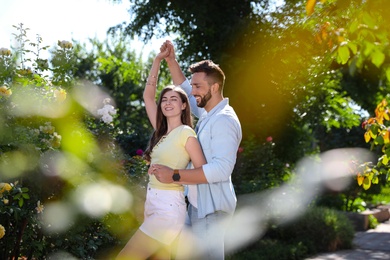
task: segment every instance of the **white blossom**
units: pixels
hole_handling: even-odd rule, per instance
[[[116,115],[117,111],[116,110],[112,105],[105,103],[104,107],[102,108],[97,110],[97,114],[103,117],[100,119],[104,120],[102,121],[108,124],[112,122],[113,120],[113,115]]]

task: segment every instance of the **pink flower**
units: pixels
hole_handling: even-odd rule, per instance
[[[272,142],[273,140],[272,136],[268,136],[266,139],[267,142]]]
[[[136,154],[140,156],[144,155],[143,154],[143,150],[141,149],[137,149]]]
[[[242,153],[244,150],[244,148],[243,147],[239,147],[238,149],[238,153]]]

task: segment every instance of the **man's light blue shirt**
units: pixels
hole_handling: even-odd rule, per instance
[[[181,85],[189,97],[192,111],[195,116],[199,118],[197,129],[198,138],[207,161],[207,164],[203,165],[203,170],[208,184],[197,184],[197,205],[199,218],[203,218],[207,215],[217,211],[223,211],[231,214],[235,211],[237,201],[231,177],[236,161],[237,153],[242,137],[241,125],[237,116],[234,110],[229,104],[228,98],[224,98],[218,105],[208,112],[203,108],[198,107],[195,99],[191,94],[191,85],[187,79]]]

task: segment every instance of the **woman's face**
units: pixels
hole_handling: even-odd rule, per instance
[[[161,101],[161,107],[163,114],[167,117],[181,116],[182,110],[184,110],[186,106],[186,104],[182,102],[180,95],[176,92],[172,90],[170,90],[163,95]]]

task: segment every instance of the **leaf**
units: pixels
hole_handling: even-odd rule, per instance
[[[379,179],[378,176],[374,176],[371,182],[373,183],[371,184],[378,184],[379,183]]]
[[[349,48],[352,52],[354,54],[358,53],[357,52],[357,48],[358,50],[357,46],[358,45],[354,43],[349,41],[347,44]]]
[[[371,182],[369,178],[364,178],[363,184],[363,188],[364,190],[368,190],[370,188],[371,184]]]
[[[367,144],[370,140],[371,138],[371,136],[369,132],[371,131],[367,131],[364,133],[364,137]]]
[[[364,176],[363,176],[360,174],[358,174],[357,177],[357,181],[359,186],[361,186],[364,180]]]
[[[389,66],[386,70],[386,77],[389,82],[390,82],[390,68]]]
[[[365,24],[370,28],[374,28],[376,26],[376,22],[375,21],[372,17],[368,12],[364,12],[363,15],[363,20],[364,24]]]
[[[384,143],[384,139],[382,135],[377,135],[379,136],[373,138],[376,140],[374,140],[376,145],[383,145]]]
[[[377,136],[377,132],[378,134],[377,129],[375,130],[373,126],[368,132],[369,132],[370,135],[374,140]]]
[[[380,132],[379,126],[377,124],[373,124],[370,129],[373,135],[373,138],[375,138],[378,133],[379,132]]]
[[[385,165],[387,165],[389,160],[386,154],[382,156],[382,163]]]
[[[388,121],[390,119],[388,114],[388,110],[386,110],[383,115],[384,119]]]
[[[390,158],[390,149],[386,149],[389,147],[385,145],[384,148],[384,155],[385,153],[387,157]]]
[[[384,144],[390,143],[389,142],[389,137],[390,139],[389,133],[390,132],[386,130],[383,135]]]
[[[377,50],[373,52],[372,51],[371,57],[371,61],[376,67],[380,68],[380,67],[383,63],[385,59],[385,54],[381,51]]]
[[[20,208],[21,207],[22,207],[24,203],[24,199],[22,198],[21,197],[18,203]]]
[[[369,56],[373,51],[375,48],[374,44],[370,43],[372,42],[367,42],[366,40],[365,45],[364,52],[362,53],[366,56]]]
[[[308,0],[306,4],[306,12],[308,16],[312,15],[314,12],[314,8],[316,4],[316,0]]]
[[[348,61],[350,57],[350,53],[349,49],[347,45],[340,45],[338,48],[338,56],[341,64],[346,64]]]

